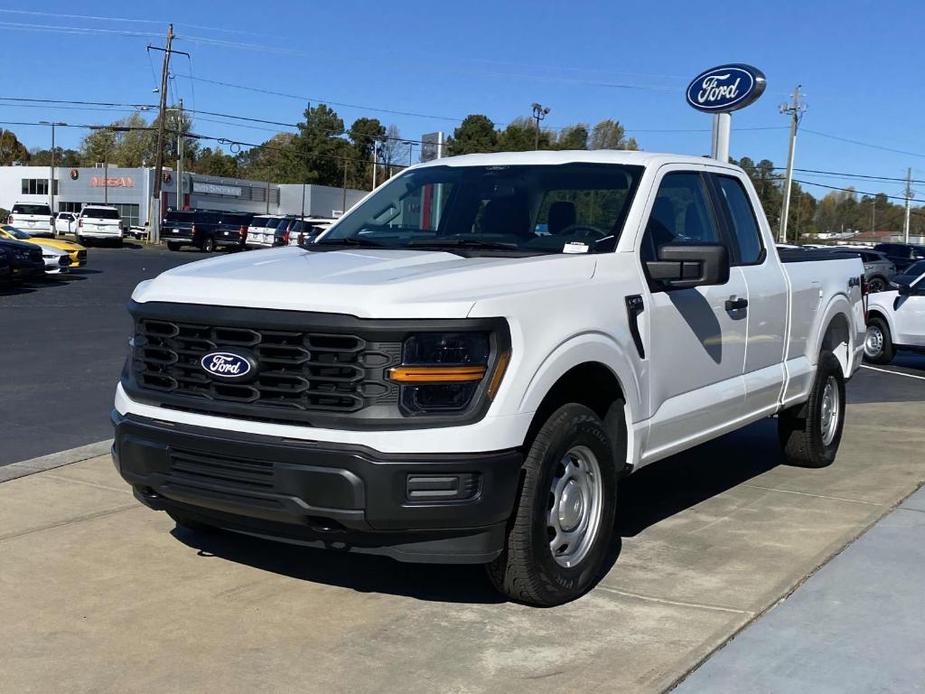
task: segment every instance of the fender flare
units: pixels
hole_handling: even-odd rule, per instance
[[[809,355],[812,364],[817,365],[826,334],[833,321],[840,315],[844,316],[848,326],[848,348],[845,356],[846,362],[841,364],[846,374],[850,371],[851,363],[856,337],[853,333],[854,324],[852,318],[853,307],[844,293],[837,293],[830,300],[824,310],[819,313],[821,317],[818,323],[818,328],[815,332],[814,344]]]

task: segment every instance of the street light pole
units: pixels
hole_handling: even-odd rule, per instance
[[[551,109],[536,102],[532,104],[533,117],[535,121],[535,150],[539,150],[540,126],[540,122],[549,114]]]
[[[58,122],[40,121],[40,123],[51,126],[51,146],[50,169],[50,174],[48,186],[49,204],[50,213],[54,216],[55,212],[54,200],[55,194],[55,173],[56,169],[55,154],[56,145],[55,144],[55,126],[66,126],[67,124],[63,122]]]

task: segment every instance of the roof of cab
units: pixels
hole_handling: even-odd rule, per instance
[[[433,166],[484,166],[495,165],[499,166],[514,165],[552,165],[570,163],[602,163],[649,166],[678,163],[683,164],[700,165],[709,164],[733,168],[733,165],[706,157],[639,151],[615,150],[601,150],[574,150],[509,152],[470,154],[438,159],[411,167],[415,168]]]

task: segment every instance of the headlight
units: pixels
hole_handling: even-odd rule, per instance
[[[493,398],[507,364],[509,353],[505,351],[492,360],[492,336],[485,332],[447,332],[443,333],[421,333],[410,336],[404,343],[402,365],[390,369],[388,375],[390,379],[401,384],[400,399],[402,410],[408,415],[431,414],[449,414],[466,410],[479,390],[484,389],[488,398]],[[489,378],[490,367],[494,369]]]

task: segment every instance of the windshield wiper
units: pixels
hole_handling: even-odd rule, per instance
[[[336,238],[328,240],[323,239],[311,245],[316,246],[332,246],[336,245],[341,246],[370,247],[378,248],[385,247],[384,244],[379,243],[370,239],[362,237],[346,237],[342,238]]]
[[[407,247],[424,248],[465,248],[499,250],[511,250],[516,251],[521,250],[516,243],[503,242],[458,238],[447,238],[447,239],[415,240],[408,241]]]

